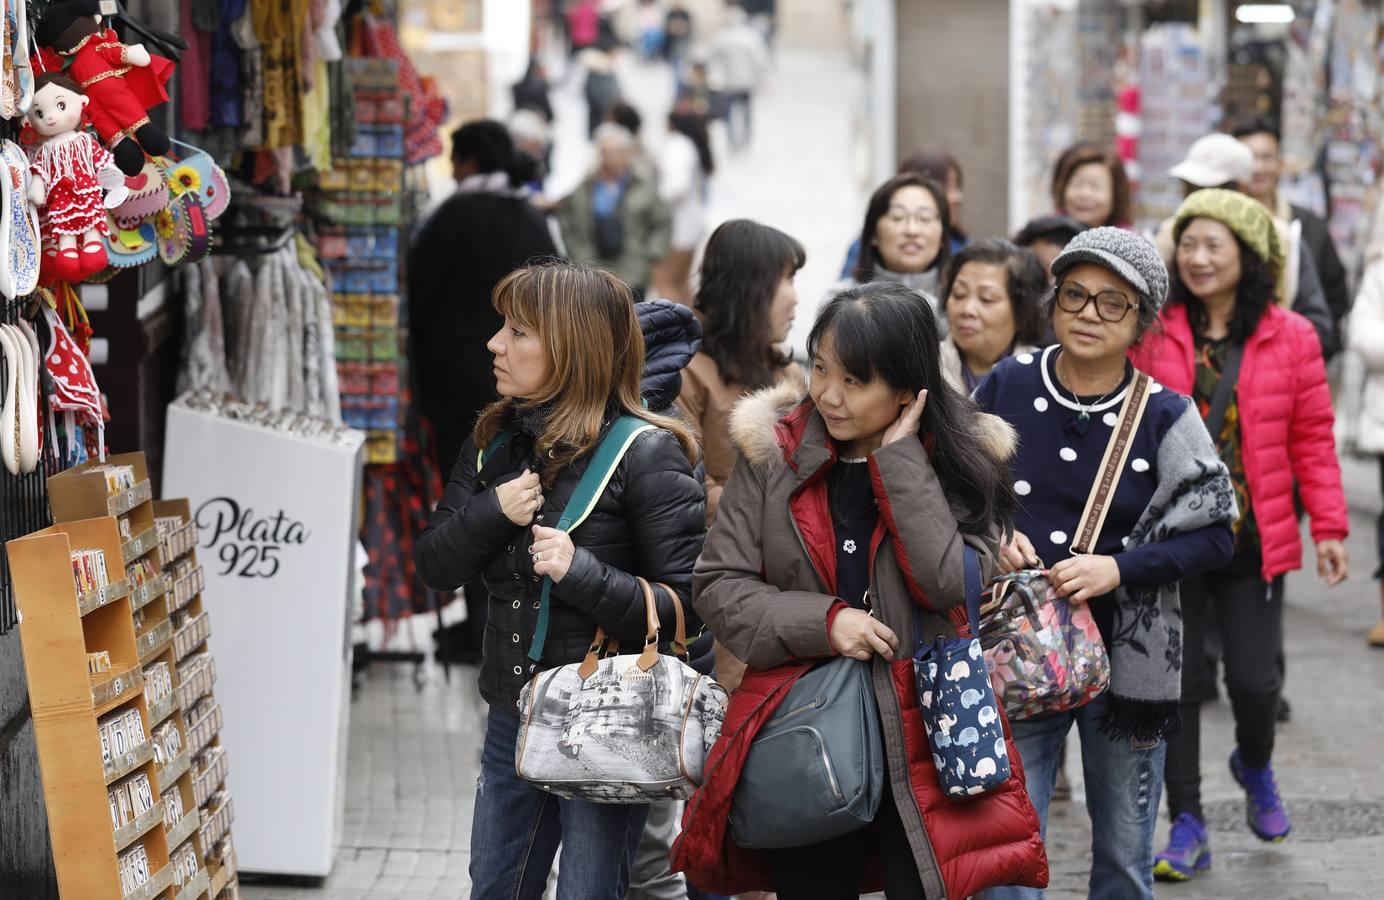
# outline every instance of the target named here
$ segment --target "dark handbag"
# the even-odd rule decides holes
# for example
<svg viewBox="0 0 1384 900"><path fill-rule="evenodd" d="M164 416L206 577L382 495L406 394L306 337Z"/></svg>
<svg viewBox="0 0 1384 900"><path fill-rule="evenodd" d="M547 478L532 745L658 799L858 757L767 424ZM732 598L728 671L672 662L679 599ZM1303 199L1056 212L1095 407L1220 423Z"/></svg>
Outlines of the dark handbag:
<svg viewBox="0 0 1384 900"><path fill-rule="evenodd" d="M599 258L607 260L614 260L623 254L625 238L623 221L617 208L610 216L595 216L594 221L594 233L596 249Z"/></svg>
<svg viewBox="0 0 1384 900"><path fill-rule="evenodd" d="M871 663L841 656L822 663L797 680L772 717L761 728L752 743L734 794L729 820L733 841L743 848L773 849L809 846L859 830L873 820L887 784L879 712L871 680Z"/></svg>
<svg viewBox="0 0 1384 900"><path fill-rule="evenodd" d="M978 552L967 544L964 548L965 600L971 636L964 638L939 637L930 645L923 644L920 617L915 613L915 645L914 666L921 711L941 787L951 797L966 797L983 793L1006 783L1011 773L999 707L986 668L979 637L981 576Z"/></svg>

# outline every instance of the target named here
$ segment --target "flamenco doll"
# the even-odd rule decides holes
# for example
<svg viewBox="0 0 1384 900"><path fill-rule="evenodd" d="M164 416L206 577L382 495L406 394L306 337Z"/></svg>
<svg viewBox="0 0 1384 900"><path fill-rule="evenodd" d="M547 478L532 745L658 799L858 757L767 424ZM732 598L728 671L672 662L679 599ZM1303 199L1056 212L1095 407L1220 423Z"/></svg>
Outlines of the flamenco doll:
<svg viewBox="0 0 1384 900"><path fill-rule="evenodd" d="M40 220L44 251L45 280L78 281L105 268L109 260L102 239L108 232L106 209L120 205L129 191L110 151L82 127L84 113L89 99L76 82L63 74L48 72L37 76L33 101L25 118L44 140L38 147L31 166L33 177L29 200L42 210Z"/></svg>

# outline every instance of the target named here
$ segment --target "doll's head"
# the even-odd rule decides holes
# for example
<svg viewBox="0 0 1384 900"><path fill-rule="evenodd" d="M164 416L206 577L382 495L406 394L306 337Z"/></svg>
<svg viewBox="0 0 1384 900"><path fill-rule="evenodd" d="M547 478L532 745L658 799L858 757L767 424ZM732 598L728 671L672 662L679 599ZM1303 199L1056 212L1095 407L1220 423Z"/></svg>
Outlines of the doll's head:
<svg viewBox="0 0 1384 900"><path fill-rule="evenodd" d="M99 31L101 19L98 0L54 0L40 19L35 31L35 37L39 45L61 53L70 50L86 37Z"/></svg>
<svg viewBox="0 0 1384 900"><path fill-rule="evenodd" d="M53 72L45 72L36 77L33 99L26 116L27 120L39 134L45 138L77 130L80 126L85 108L89 100L77 82L64 74Z"/></svg>

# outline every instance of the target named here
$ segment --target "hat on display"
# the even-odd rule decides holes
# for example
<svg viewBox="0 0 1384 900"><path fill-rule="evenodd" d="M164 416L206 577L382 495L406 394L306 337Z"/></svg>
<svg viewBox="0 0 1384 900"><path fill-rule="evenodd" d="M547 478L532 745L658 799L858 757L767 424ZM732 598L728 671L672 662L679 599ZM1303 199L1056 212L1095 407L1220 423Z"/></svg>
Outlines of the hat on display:
<svg viewBox="0 0 1384 900"><path fill-rule="evenodd" d="M1240 192L1220 189L1199 190L1188 196L1174 215L1173 232L1174 243L1179 241L1187 225L1195 218L1208 218L1221 222L1268 264L1276 279L1281 275L1285 260L1283 244L1273 217L1265 206L1256 200Z"/></svg>
<svg viewBox="0 0 1384 900"><path fill-rule="evenodd" d="M1053 261L1051 267L1054 278L1059 282L1070 268L1082 262L1094 263L1110 270L1131 284L1138 294L1141 305L1158 311L1166 300L1169 284L1167 268L1154 245L1147 239L1136 232L1116 227L1107 226L1090 229L1077 235Z"/></svg>
<svg viewBox="0 0 1384 900"><path fill-rule="evenodd" d="M1228 134L1214 133L1198 139L1191 146L1185 159L1170 170L1169 175L1201 188L1215 188L1231 183L1247 183L1253 175L1254 160L1252 152L1247 145Z"/></svg>

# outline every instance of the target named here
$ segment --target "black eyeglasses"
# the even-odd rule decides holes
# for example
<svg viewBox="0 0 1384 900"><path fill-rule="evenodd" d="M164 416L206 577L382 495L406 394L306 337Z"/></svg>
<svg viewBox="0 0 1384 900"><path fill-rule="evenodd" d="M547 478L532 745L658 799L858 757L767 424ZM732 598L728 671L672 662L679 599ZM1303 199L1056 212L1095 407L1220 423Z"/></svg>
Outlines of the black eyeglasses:
<svg viewBox="0 0 1384 900"><path fill-rule="evenodd" d="M1071 282L1065 282L1058 287L1056 299L1058 307L1071 315L1078 315L1093 301L1099 318L1110 323L1117 323L1123 320L1130 310L1138 309L1138 303L1130 301L1127 295L1119 291L1109 290L1091 294L1078 284Z"/></svg>

